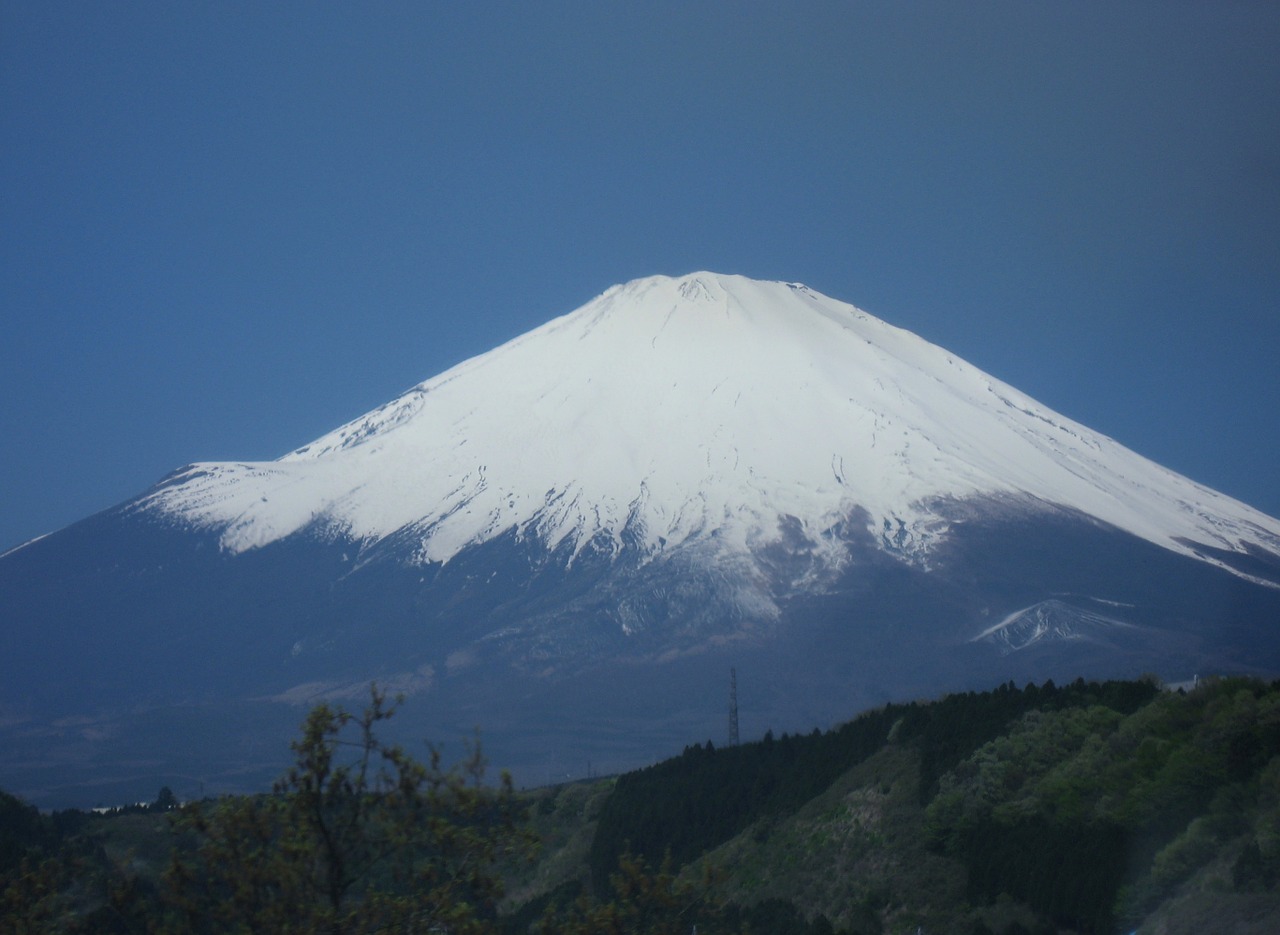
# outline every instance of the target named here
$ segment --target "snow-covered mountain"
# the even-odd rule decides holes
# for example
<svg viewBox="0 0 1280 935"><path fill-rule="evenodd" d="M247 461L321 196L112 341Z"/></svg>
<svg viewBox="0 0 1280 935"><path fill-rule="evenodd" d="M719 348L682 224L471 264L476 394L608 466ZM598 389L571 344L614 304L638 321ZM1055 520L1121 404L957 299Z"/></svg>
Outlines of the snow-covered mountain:
<svg viewBox="0 0 1280 935"><path fill-rule="evenodd" d="M800 285L697 272L618 285L581 308L419 385L382 407L273 462L191 464L131 501L0 556L0 785L48 804L84 804L102 796L149 796L163 783L181 794L265 785L281 765L300 706L324 698L357 705L372 679L409 697L399 721L414 734L444 741L481 727L492 760L530 782L639 764L724 732L726 673L737 668L744 734L822 727L874 703L1002 682L1155 673L1174 680L1217 671L1280 674L1280 521L1171 472L1044 406L923 339Z"/></svg>
<svg viewBox="0 0 1280 935"><path fill-rule="evenodd" d="M1280 551L1280 522L1172 472L1047 408L927 341L805 287L703 272L677 278L653 277L614 287L583 307L414 387L400 397L272 463L194 463L138 504L218 531L222 546L235 554L310 528L369 544L400 533L414 538L417 562L446 562L463 550L511 531L554 549L567 542L572 556L590 542L652 554L713 541L718 552L743 557L781 538L789 519L831 564L843 558L842 531L857 510L870 531L904 554L923 561L951 523L947 504L981 495L1030 497L1087 514L1168 549L1218 562L1201 545L1231 552Z"/></svg>

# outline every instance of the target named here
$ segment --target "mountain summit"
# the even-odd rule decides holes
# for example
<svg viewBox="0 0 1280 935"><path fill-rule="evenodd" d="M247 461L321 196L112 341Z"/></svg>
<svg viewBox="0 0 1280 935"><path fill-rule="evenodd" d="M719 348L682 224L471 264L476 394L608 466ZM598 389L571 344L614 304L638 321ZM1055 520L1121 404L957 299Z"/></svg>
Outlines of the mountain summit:
<svg viewBox="0 0 1280 935"><path fill-rule="evenodd" d="M1013 679L1280 672L1280 521L1175 474L1040 404L925 340L803 286L701 272L617 285L579 309L456 367L274 462L190 464L133 500L0 556L0 613L13 650L0 657L0 740L12 754L0 768L0 784L48 804L81 804L105 783L123 797L199 779L208 789L254 787L277 770L301 705L327 698L357 703L371 680L409 697L399 720L438 740L481 727L492 759L531 782L636 765L722 732L727 671L738 670L746 725L807 730L884 701Z"/></svg>
<svg viewBox="0 0 1280 935"><path fill-rule="evenodd" d="M841 561L840 533L856 513L872 533L900 553L922 560L951 524L954 503L977 496L1020 497L1079 511L1166 548L1216 562L1200 545L1227 552L1280 551L1280 522L1163 468L1039 404L927 341L805 287L702 272L677 278L653 277L614 287L590 303L484 355L469 360L273 463L192 464L138 504L218 532L222 546L235 554L304 530L372 544L397 534L415 540L414 561L440 563L507 532L576 554L589 544L654 553L713 543L717 552L745 556L797 531L831 562Z"/></svg>

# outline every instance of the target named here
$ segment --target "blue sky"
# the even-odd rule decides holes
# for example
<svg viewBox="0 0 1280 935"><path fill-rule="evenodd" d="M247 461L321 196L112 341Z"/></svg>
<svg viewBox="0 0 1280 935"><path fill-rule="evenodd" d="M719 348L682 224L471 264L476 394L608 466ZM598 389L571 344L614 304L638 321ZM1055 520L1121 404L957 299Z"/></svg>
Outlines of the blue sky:
<svg viewBox="0 0 1280 935"><path fill-rule="evenodd" d="M0 2L0 549L126 500L187 461L271 459L378 405L419 381L581 304L617 281L703 269L802 282L915 332L1145 455L1278 516L1280 506L1280 5L1260 3L282 3Z"/></svg>

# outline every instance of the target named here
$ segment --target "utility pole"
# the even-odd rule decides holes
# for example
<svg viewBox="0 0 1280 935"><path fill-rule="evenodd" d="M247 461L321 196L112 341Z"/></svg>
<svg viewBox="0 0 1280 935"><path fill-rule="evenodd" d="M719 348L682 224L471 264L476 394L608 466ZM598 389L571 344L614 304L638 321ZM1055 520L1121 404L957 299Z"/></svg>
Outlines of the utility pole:
<svg viewBox="0 0 1280 935"><path fill-rule="evenodd" d="M736 669L731 667L730 675L729 710L729 746L738 746L739 740L738 710L736 684Z"/></svg>

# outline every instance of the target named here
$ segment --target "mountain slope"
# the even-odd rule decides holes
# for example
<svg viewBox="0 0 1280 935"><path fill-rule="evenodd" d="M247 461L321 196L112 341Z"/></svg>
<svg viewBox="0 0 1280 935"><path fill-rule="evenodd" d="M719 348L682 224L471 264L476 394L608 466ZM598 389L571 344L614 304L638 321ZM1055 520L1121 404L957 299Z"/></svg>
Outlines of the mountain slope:
<svg viewBox="0 0 1280 935"><path fill-rule="evenodd" d="M509 531L538 538L550 550L567 541L574 555L588 542L605 540L618 552L628 537L647 554L716 538L716 551L740 556L781 538L780 521L791 516L829 564L839 564L838 530L856 508L901 551L922 556L945 532L950 517L939 502L993 494L1029 497L1074 509L1175 551L1223 562L1201 546L1232 553L1280 550L1280 522L1173 473L1049 410L934 345L802 286L699 273L675 279L656 277L615 287L586 306L409 390L385 406L272 463L192 465L140 504L218 530L223 547L240 553L318 524L333 534L369 543L403 531L418 539L415 560L438 563Z"/></svg>
<svg viewBox="0 0 1280 935"><path fill-rule="evenodd" d="M1175 681L1212 671L1268 675L1280 670L1280 522L1190 481L1055 413L923 340L801 286L702 273L619 285L576 311L415 387L387 405L274 462L192 464L133 500L0 556L0 745L0 784L51 804L84 804L95 788L145 798L163 783L188 796L192 784L238 789L269 781L281 765L258 751L281 749L304 703L365 698L370 679L409 697L399 720L411 737L456 738L479 726L494 759L530 782L636 766L724 730L727 669L741 676L744 730L811 728L859 707L993 681L1158 674Z"/></svg>

